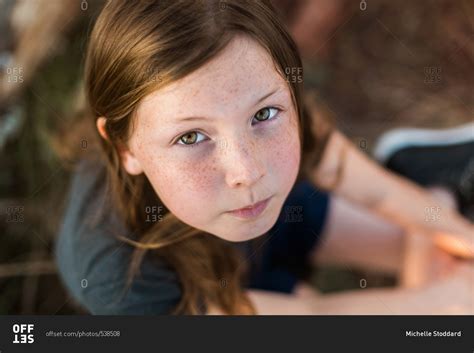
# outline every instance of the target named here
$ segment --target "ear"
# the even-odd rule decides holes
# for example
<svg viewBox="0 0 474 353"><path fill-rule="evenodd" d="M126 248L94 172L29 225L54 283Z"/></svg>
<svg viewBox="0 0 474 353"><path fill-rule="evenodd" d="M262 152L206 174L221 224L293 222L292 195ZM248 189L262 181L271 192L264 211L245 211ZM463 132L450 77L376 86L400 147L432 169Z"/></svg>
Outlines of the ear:
<svg viewBox="0 0 474 353"><path fill-rule="evenodd" d="M105 117L98 117L96 121L96 126L99 133L103 139L108 141L108 138L105 126L106 125L106 121Z"/></svg>
<svg viewBox="0 0 474 353"><path fill-rule="evenodd" d="M132 175L138 175L144 172L139 161L126 145L120 145L118 148L118 153L119 153L122 165L127 172ZM106 117L99 117L96 122L97 128L101 137L108 141L109 141L105 126L106 124Z"/></svg>
<svg viewBox="0 0 474 353"><path fill-rule="evenodd" d="M144 172L140 162L130 150L128 147L124 146L120 146L118 149L122 164L124 168L129 174L134 175L138 175Z"/></svg>

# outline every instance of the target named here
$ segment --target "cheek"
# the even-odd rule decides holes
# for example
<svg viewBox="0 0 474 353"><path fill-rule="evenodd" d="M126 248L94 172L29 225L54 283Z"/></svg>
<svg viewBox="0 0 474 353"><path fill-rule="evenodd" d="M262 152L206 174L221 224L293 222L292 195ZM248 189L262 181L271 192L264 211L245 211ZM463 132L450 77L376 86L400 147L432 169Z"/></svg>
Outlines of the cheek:
<svg viewBox="0 0 474 353"><path fill-rule="evenodd" d="M148 168L145 172L157 194L168 209L184 222L197 227L204 215L202 209L212 209L212 205L215 201L215 168L212 164L212 161L198 162L185 161L174 158L154 158L147 163Z"/></svg>

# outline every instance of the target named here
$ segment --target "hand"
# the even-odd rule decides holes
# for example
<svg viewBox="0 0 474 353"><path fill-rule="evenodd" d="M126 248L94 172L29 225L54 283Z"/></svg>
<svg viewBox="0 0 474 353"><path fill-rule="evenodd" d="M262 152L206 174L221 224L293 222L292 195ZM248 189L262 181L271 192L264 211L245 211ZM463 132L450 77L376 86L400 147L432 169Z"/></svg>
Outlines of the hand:
<svg viewBox="0 0 474 353"><path fill-rule="evenodd" d="M434 282L419 291L419 298L425 305L425 307L420 306L416 311L423 311L418 314L464 315L470 315L474 314L474 266L472 263L458 262L450 275L446 276L438 281Z"/></svg>
<svg viewBox="0 0 474 353"><path fill-rule="evenodd" d="M414 228L407 228L405 233L404 250L404 259L399 281L400 286L406 288L418 288L423 287L431 283L439 280L448 275L452 274L455 267L458 261L451 253L446 251L434 243L434 235L430 232L424 232Z"/></svg>

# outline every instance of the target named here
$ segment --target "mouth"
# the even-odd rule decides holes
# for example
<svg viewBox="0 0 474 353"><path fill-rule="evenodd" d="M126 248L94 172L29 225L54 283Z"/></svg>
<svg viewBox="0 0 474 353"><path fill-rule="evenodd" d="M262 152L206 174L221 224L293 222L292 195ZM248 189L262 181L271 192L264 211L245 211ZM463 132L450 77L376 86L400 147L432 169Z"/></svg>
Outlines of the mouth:
<svg viewBox="0 0 474 353"><path fill-rule="evenodd" d="M258 217L266 208L270 200L273 196L268 197L268 198L251 205L239 209L233 210L226 212L238 218L245 219L250 219Z"/></svg>

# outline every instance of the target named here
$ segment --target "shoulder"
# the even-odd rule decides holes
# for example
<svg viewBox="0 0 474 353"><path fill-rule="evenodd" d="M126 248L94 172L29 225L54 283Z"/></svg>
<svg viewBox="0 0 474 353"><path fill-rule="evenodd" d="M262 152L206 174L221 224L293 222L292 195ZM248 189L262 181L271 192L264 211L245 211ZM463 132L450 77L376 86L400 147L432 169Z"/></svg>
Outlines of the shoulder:
<svg viewBox="0 0 474 353"><path fill-rule="evenodd" d="M170 268L153 257L153 253L147 252L141 264L139 273L133 279L129 288L127 285L128 267L130 263L132 250L128 244L121 244L109 249L98 256L83 273L87 282L81 289L80 297L84 306L93 314L151 315L156 314L168 314L179 302L181 298L181 290L176 273Z"/></svg>
<svg viewBox="0 0 474 353"><path fill-rule="evenodd" d="M103 194L105 185L100 178L105 176L98 170L91 170L90 166L80 165L76 171L72 180L69 198L56 244L55 253L60 275L65 285L76 301L93 314L130 314L135 315L158 314L166 314L177 305L181 297L181 289L176 273L157 258L150 252L146 254L140 268L140 273L132 282L131 286L127 288L127 276L133 250L132 246L116 239L115 234L127 235L128 231L110 205L106 205L107 215L96 222L89 221L104 205Z"/></svg>

